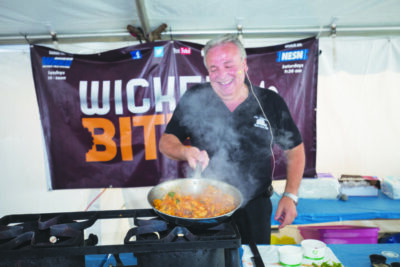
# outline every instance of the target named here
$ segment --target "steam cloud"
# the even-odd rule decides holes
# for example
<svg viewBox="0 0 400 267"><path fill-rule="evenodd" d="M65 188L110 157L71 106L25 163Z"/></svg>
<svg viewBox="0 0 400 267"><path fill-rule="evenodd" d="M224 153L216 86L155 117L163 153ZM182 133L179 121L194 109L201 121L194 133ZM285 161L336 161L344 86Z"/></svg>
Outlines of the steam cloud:
<svg viewBox="0 0 400 267"><path fill-rule="evenodd" d="M181 124L190 129L194 134L193 139L201 139L207 146L198 148L202 150L205 149L211 152L209 165L202 175L207 178L215 179L224 181L235 186L242 192L244 199L244 204L251 199L260 185L260 181L253 176L257 167L261 165L271 165L270 156L271 152L269 148L270 138L270 130L262 129L255 131L254 136L247 136L240 131L234 131L229 126L242 120L233 120L228 116L220 116L221 111L214 106L215 99L209 99L212 97L216 98L216 95L208 95L193 93L189 101L183 102L188 106L182 107L186 114L180 114ZM274 140L287 147L287 144L291 144L292 133L288 132L278 132L274 134ZM262 146L267 147L263 153L261 158L251 158L250 161L244 157L249 155L242 152L244 150L255 151L259 151ZM255 109L260 110L257 104L242 110L242 114L237 115L248 117L248 113L262 115L261 111L254 113ZM242 141L249 138L254 139L254 142L246 142L246 147L243 148ZM206 107L199 103L208 103ZM251 128L256 121L251 121ZM281 114L281 116L287 116L287 114ZM266 184L266 180L261 182ZM264 141L264 145L260 144Z"/></svg>

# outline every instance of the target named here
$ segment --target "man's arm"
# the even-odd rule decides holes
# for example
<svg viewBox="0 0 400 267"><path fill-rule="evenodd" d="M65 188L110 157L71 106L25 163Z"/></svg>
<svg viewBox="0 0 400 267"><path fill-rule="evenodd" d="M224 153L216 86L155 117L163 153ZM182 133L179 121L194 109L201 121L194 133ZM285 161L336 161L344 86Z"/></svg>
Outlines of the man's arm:
<svg viewBox="0 0 400 267"><path fill-rule="evenodd" d="M168 157L175 160L186 160L186 157L184 151L185 147L184 146L175 135L169 134L164 133L161 137L159 143L159 148L160 152L164 154Z"/></svg>
<svg viewBox="0 0 400 267"><path fill-rule="evenodd" d="M285 192L297 195L298 191L303 175L305 165L305 161L304 144L302 143L294 148L286 151L285 152L287 159L287 179L285 188ZM275 216L275 220L279 220L280 224L279 228L283 228L284 226L289 225L293 222L297 215L296 205L292 199L284 196L279 202Z"/></svg>
<svg viewBox="0 0 400 267"><path fill-rule="evenodd" d="M180 141L176 136L172 134L168 134L164 133L161 137L159 143L159 149L161 153L172 159L177 160L181 160L188 161L189 165L195 170L197 162L201 162L203 169L208 165L209 159L208 155L206 151L201 151L196 147L190 146L186 146L180 142Z"/></svg>
<svg viewBox="0 0 400 267"><path fill-rule="evenodd" d="M287 179L285 188L285 192L288 192L297 195L298 191L303 175L305 164L305 158L304 145L303 143L292 149L285 152L287 159Z"/></svg>

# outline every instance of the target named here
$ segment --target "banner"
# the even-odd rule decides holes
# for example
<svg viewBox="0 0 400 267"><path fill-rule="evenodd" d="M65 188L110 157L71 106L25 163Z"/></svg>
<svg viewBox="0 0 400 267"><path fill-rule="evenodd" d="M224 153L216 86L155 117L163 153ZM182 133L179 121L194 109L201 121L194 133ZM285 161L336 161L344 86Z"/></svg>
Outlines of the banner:
<svg viewBox="0 0 400 267"><path fill-rule="evenodd" d="M128 47L91 55L72 54L37 45L31 45L31 60L34 80L49 165L51 188L57 189L153 186L164 180L185 176L186 164L168 159L158 151L158 141L181 96L194 84L204 82L208 80L201 53L203 45L180 41L161 41ZM315 37L273 47L247 49L250 80L256 85L278 91L284 97L303 136L306 149L307 164L305 176L315 175L315 122L316 92L318 61L318 41ZM274 178L279 179L285 177L285 168L277 150L278 159Z"/></svg>

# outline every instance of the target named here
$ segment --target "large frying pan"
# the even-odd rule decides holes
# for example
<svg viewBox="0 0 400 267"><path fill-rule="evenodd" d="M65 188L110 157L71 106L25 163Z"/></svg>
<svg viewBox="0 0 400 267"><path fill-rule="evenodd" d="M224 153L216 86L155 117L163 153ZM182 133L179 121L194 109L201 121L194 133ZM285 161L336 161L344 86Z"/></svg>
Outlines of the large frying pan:
<svg viewBox="0 0 400 267"><path fill-rule="evenodd" d="M243 199L241 192L233 186L224 182L212 179L202 178L185 178L183 179L175 179L164 182L152 188L149 192L147 198L149 203L158 215L165 220L176 225L192 228L208 228L219 224L229 217L242 205ZM187 218L169 215L158 210L154 207L153 201L156 199L162 199L167 193L172 191L187 195L188 194L201 194L204 189L210 185L214 186L224 192L233 196L235 204L235 208L231 211L225 214L219 216L207 218Z"/></svg>

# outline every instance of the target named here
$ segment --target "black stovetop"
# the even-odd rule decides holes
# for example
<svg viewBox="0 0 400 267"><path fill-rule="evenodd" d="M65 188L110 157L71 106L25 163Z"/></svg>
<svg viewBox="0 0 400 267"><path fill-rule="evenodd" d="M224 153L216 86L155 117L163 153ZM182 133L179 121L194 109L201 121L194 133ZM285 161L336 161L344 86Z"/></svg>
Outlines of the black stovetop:
<svg viewBox="0 0 400 267"><path fill-rule="evenodd" d="M214 227L206 229L190 229L170 224L158 217L152 209L137 209L135 210L121 210L31 214L8 215L0 218L0 267L3 261L7 264L19 262L17 266L39 266L37 265L20 265L20 262L25 260L31 262L35 259L54 258L60 257L64 261L69 258L78 258L77 261L82 261L85 255L104 254L112 254L116 256L122 253L134 253L138 260L139 266L145 266L144 261L148 262L157 255L167 254L167 258L172 261L171 255L188 253L187 258L193 258L191 252L204 255L204 251L219 250L229 251L236 263L240 244L240 236L234 223L229 219ZM121 219L131 218L134 222L135 227L131 228L125 235L124 240L120 240L118 244L106 245L98 244L98 237L89 232L92 225L100 220L113 219ZM211 257L215 257L213 251ZM143 255L143 260L139 258ZM166 260L162 258L157 260Z"/></svg>

